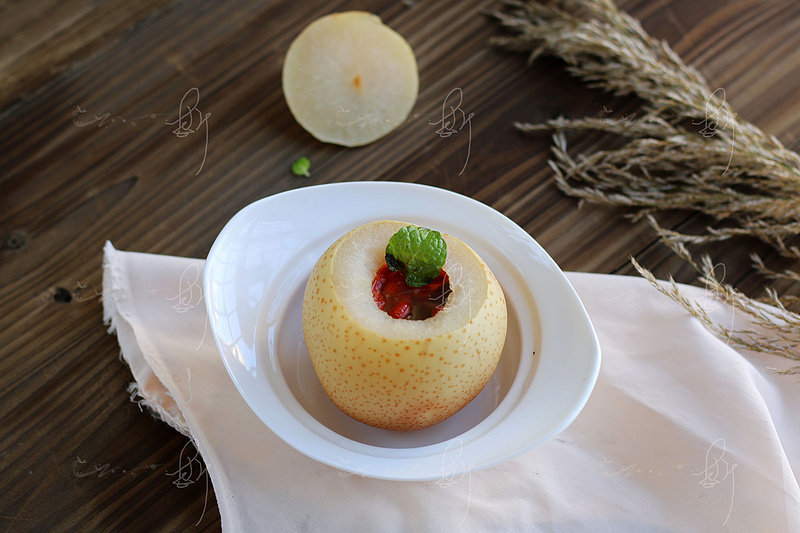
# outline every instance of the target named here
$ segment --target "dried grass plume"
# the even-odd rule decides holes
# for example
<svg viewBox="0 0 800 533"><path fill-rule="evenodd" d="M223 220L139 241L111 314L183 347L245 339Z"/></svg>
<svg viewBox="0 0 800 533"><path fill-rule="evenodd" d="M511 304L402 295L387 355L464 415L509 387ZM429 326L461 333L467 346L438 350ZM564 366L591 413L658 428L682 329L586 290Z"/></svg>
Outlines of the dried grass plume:
<svg viewBox="0 0 800 533"><path fill-rule="evenodd" d="M793 243L800 231L800 155L784 147L779 140L738 117L728 104L723 89L711 90L701 74L681 60L669 45L648 35L636 19L619 10L610 0L554 0L539 2L508 1L494 16L506 33L493 39L493 44L512 51L528 53L530 62L543 55L561 57L570 73L593 86L620 96L636 96L644 102L641 114L634 118L591 117L554 119L542 124L516 123L516 127L525 132L552 131L553 141L551 165L558 187L567 194L594 203L633 208L635 218L646 217L660 239L696 269L702 281L714 295L748 315L756 330L733 331L713 321L699 305L683 297L676 283L658 284L652 274L633 259L635 269L717 334L744 348L777 355L796 361L800 360L800 315L788 309L796 301L768 289L766 303L748 297L716 278L710 257L695 261L686 246L708 243L744 235L757 238L792 260L800 259L800 249ZM712 217L715 222L699 234L685 234L660 227L655 214L672 209L692 210ZM596 131L615 134L625 141L618 148L571 155L567 145L566 131ZM773 279L800 281L797 271L772 272L754 255L754 268ZM782 372L800 374L800 365Z"/></svg>

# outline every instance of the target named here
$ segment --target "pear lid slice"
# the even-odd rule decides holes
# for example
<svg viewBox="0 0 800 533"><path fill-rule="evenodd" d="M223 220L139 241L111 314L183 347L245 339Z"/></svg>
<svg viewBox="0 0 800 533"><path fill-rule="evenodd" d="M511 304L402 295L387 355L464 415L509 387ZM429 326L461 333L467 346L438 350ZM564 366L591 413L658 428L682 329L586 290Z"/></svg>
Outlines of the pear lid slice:
<svg viewBox="0 0 800 533"><path fill-rule="evenodd" d="M284 60L282 86L287 105L297 121L303 128L320 141L352 147L370 143L386 135L405 121L417 98L419 81L416 60L412 49L402 36L381 22L378 16L359 10L327 15L312 22L292 42Z"/></svg>

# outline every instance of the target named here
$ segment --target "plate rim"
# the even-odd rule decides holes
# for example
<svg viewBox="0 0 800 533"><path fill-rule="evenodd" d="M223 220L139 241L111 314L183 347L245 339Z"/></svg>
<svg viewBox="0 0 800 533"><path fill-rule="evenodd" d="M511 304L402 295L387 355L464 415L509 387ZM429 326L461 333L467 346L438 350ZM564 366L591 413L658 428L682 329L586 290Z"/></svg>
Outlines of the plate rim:
<svg viewBox="0 0 800 533"><path fill-rule="evenodd" d="M466 204L492 215L525 238L527 244L542 253L563 283L564 288L568 291L584 333L584 340L588 340L591 364L584 378L585 382L580 395L576 397L572 411L540 438L519 447L515 452L478 465L464 465L463 473L498 464L535 447L561 432L572 423L582 410L591 394L598 378L602 357L598 338L587 312L571 283L555 262L531 235L506 216L490 206L468 196L443 188L422 184L397 181L351 181L304 186L270 195L248 204L231 217L216 237L206 259L203 271L203 285L204 295L210 294L211 282L210 271L214 269L218 249L239 221L252 211L272 202L291 201L292 196L315 195L333 189L386 189L396 188L435 193ZM399 474L396 468L383 469L370 465L349 464L346 457L337 461L321 456L307 448L300 448L275 429L262 415L259 408L253 405L237 376L238 370L233 366L218 334L219 318L216 314L210 298L204 298L206 310L217 350L230 377L243 400L265 426L292 447L315 460L333 467L356 474L379 479L414 481L432 480L442 476L442 472L422 474L408 468L409 464ZM385 449L378 446L354 441L334 431L315 419L311 413L305 413L317 423L323 432L355 444L356 454ZM445 441L418 447L413 449L439 454L447 450L460 436ZM393 462L403 462L404 458L389 458ZM501 420L493 422L495 426L502 424ZM463 435L469 434L474 427L467 430ZM383 462L388 458L377 455Z"/></svg>

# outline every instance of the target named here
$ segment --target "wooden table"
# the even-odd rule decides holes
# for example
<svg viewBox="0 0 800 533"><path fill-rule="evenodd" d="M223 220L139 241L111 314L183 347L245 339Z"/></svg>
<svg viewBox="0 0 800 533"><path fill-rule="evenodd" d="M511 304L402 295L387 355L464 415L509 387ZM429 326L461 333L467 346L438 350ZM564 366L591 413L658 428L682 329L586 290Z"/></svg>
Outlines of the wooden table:
<svg viewBox="0 0 800 533"><path fill-rule="evenodd" d="M118 356L118 344L101 323L101 248L107 239L121 249L203 258L226 221L246 204L280 191L322 183L356 180L398 180L439 186L476 198L506 214L534 236L565 270L631 274L630 254L663 277L670 273L685 282L695 275L659 243L645 224L629 224L622 211L579 204L556 189L547 165L549 136L525 137L511 127L514 120L539 121L556 116L599 115L606 106L620 113L635 112L637 103L590 90L564 72L562 62L545 58L527 68L525 58L486 46L497 27L482 13L492 2L377 1L345 2L114 0L102 2L39 0L0 6L0 530L219 530L220 522L212 488L195 463L195 483L178 488L176 470L194 454L186 439L129 401L130 372ZM327 12L358 8L372 11L407 38L418 56L420 96L407 122L390 136L361 149L346 149L317 142L295 123L281 95L281 63L291 39L311 20ZM713 87L723 87L734 109L796 150L800 147L800 5L797 1L726 0L630 0L621 4L704 73ZM463 110L472 114L472 134L440 138L430 123L440 119L443 99L456 87L463 91ZM732 243L714 250L726 266L725 280L755 292L763 281L749 271L746 258L755 245ZM183 98L196 98L209 130L181 138L172 127ZM301 155L312 160L311 179L291 175L289 165ZM690 231L705 223L701 218L683 213L672 223ZM599 135L574 140L581 148L603 144Z"/></svg>

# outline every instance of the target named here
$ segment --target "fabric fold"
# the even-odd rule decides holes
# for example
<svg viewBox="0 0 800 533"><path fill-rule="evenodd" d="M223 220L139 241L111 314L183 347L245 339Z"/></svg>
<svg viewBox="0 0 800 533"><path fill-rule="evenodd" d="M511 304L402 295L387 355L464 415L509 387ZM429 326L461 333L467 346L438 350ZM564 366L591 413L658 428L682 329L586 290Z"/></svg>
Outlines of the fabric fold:
<svg viewBox="0 0 800 533"><path fill-rule="evenodd" d="M800 464L800 430L792 416L800 400L800 386L795 378L773 374L766 367L781 365L774 357L737 350L706 331L694 318L639 277L568 273L598 333L604 357L600 377L586 407L571 426L550 441L503 464L455 477L428 482L395 482L363 478L315 462L286 445L252 413L232 383L217 352L205 312L202 291L203 260L118 251L108 242L104 249L103 304L106 323L119 340L124 361L130 366L141 401L165 422L193 439L211 475L225 531L298 530L353 531L800 531L800 490L797 479ZM702 302L721 320L743 320L732 309L707 297L702 289L682 285L683 293Z"/></svg>

